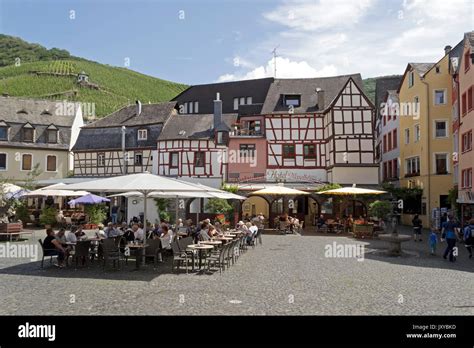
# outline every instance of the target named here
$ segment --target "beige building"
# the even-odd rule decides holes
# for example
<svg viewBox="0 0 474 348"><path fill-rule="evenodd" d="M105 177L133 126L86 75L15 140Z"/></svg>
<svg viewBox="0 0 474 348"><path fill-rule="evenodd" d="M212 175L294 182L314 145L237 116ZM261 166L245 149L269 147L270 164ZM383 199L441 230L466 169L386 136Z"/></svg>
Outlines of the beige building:
<svg viewBox="0 0 474 348"><path fill-rule="evenodd" d="M0 97L0 175L3 179L7 179L19 182L26 180L31 172L37 168L39 175L34 179L43 180L65 178L72 171L73 159L70 151L77 138L80 128L83 124L82 112L79 104L64 102L58 102L42 100L24 99L9 97Z"/></svg>

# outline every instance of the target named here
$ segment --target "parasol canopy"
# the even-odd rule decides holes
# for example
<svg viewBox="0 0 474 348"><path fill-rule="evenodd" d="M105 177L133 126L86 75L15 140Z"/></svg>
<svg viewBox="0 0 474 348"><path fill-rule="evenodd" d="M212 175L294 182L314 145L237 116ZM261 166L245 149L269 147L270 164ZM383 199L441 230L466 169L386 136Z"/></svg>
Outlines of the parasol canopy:
<svg viewBox="0 0 474 348"><path fill-rule="evenodd" d="M346 187L318 192L317 193L317 194L328 195L375 195L387 193L385 192L387 191L369 189L361 188L356 187L355 183L352 187Z"/></svg>
<svg viewBox="0 0 474 348"><path fill-rule="evenodd" d="M75 205L80 204L87 205L98 204L108 202L110 202L110 199L96 195L92 194L88 194L83 196L76 199L71 200L67 203L70 205Z"/></svg>
<svg viewBox="0 0 474 348"><path fill-rule="evenodd" d="M251 193L253 195L269 195L284 196L289 195L293 196L298 195L308 195L309 193L307 192L298 190L283 186L277 185L279 186L270 186L263 189L258 190Z"/></svg>

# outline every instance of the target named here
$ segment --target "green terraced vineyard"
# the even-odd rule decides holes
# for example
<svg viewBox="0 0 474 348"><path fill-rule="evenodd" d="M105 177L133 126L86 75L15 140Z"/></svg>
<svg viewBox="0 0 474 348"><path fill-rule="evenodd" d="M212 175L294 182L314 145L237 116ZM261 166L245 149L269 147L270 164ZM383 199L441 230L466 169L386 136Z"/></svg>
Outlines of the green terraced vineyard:
<svg viewBox="0 0 474 348"><path fill-rule="evenodd" d="M0 94L6 94L13 96L35 98L48 98L58 100L67 99L82 102L95 103L95 112L98 117L102 117L138 99L142 101L142 103L168 101L185 89L187 86L141 74L128 69L109 66L85 60L72 60L41 61L24 63L19 66L11 65L0 68ZM77 74L83 71L89 75L89 81L100 86L98 90L79 86L76 82L76 78L69 74ZM76 91L75 96L69 96L61 93ZM35 74L38 72L64 75L64 76L41 74Z"/></svg>

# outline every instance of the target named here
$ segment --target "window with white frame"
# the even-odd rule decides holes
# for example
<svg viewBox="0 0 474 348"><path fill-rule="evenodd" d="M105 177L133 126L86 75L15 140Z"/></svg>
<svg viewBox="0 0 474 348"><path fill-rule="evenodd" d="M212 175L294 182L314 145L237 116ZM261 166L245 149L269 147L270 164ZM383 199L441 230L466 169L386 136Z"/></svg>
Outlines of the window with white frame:
<svg viewBox="0 0 474 348"><path fill-rule="evenodd" d="M408 176L415 176L420 174L420 159L417 155L416 157L407 158L405 161L405 174Z"/></svg>
<svg viewBox="0 0 474 348"><path fill-rule="evenodd" d="M22 155L21 170L26 171L32 170L32 162L33 158L32 154L24 154Z"/></svg>
<svg viewBox="0 0 474 348"><path fill-rule="evenodd" d="M104 167L105 165L105 153L98 153L97 156L97 165L100 167Z"/></svg>
<svg viewBox="0 0 474 348"><path fill-rule="evenodd" d="M179 153L177 152L170 152L169 157L170 155L170 168L178 168L179 162Z"/></svg>
<svg viewBox="0 0 474 348"><path fill-rule="evenodd" d="M235 97L233 100L233 108L234 110L238 110L239 106L242 105L247 105L252 104L252 97L250 96L246 96L248 97Z"/></svg>
<svg viewBox="0 0 474 348"><path fill-rule="evenodd" d="M439 153L435 154L435 173L440 175L449 173L448 172L448 155L445 153Z"/></svg>
<svg viewBox="0 0 474 348"><path fill-rule="evenodd" d="M8 126L5 124L1 122L0 123L0 140L8 140Z"/></svg>
<svg viewBox="0 0 474 348"><path fill-rule="evenodd" d="M57 170L57 157L54 155L47 155L46 158L46 171L49 172L56 172Z"/></svg>
<svg viewBox="0 0 474 348"><path fill-rule="evenodd" d="M7 154L5 153L0 153L0 171L4 171L7 170Z"/></svg>
<svg viewBox="0 0 474 348"><path fill-rule="evenodd" d="M194 103L194 113L199 113L199 103L200 102L196 101Z"/></svg>
<svg viewBox="0 0 474 348"><path fill-rule="evenodd" d="M147 129L139 129L138 132L138 140L147 140Z"/></svg>
<svg viewBox="0 0 474 348"><path fill-rule="evenodd" d="M136 151L134 155L134 164L135 166L139 166L143 165L143 154L140 150L140 152Z"/></svg>
<svg viewBox="0 0 474 348"><path fill-rule="evenodd" d="M436 120L435 123L435 137L438 138L443 138L448 136L447 131L447 121L442 120L440 121Z"/></svg>
<svg viewBox="0 0 474 348"><path fill-rule="evenodd" d="M410 142L410 131L407 127L407 130L406 128L404 132L405 140L405 144L409 144Z"/></svg>
<svg viewBox="0 0 474 348"><path fill-rule="evenodd" d="M462 188L471 188L472 186L472 168L470 168L462 170L462 172L461 176L462 176L461 180Z"/></svg>
<svg viewBox="0 0 474 348"><path fill-rule="evenodd" d="M467 132L463 134L462 135L462 143L461 141L462 147L462 152L472 151L472 130L471 130Z"/></svg>
<svg viewBox="0 0 474 348"><path fill-rule="evenodd" d="M446 104L446 90L442 89L438 90L434 90L434 104L437 105L442 105Z"/></svg>
<svg viewBox="0 0 474 348"><path fill-rule="evenodd" d="M421 129L419 124L418 124L414 126L414 142L416 142L420 141L421 137Z"/></svg>

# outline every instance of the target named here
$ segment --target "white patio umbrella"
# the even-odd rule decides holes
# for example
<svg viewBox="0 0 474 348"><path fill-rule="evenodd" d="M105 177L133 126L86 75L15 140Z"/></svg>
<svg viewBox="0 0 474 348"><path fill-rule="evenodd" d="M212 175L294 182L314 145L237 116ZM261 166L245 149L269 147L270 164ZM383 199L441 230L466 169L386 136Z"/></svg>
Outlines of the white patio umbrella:
<svg viewBox="0 0 474 348"><path fill-rule="evenodd" d="M357 186L354 183L352 187L346 187L318 192L317 193L317 194L328 195L377 195L385 193L387 191L368 189L355 187Z"/></svg>
<svg viewBox="0 0 474 348"><path fill-rule="evenodd" d="M262 189L252 192L253 195L273 195L277 196L298 195L307 195L310 193L303 191L295 189L294 189L280 185L276 186L269 186L263 189Z"/></svg>
<svg viewBox="0 0 474 348"><path fill-rule="evenodd" d="M71 196L69 197L76 196L83 196L89 194L89 192L85 191L73 191L58 189L39 189L27 193L21 196L24 197L32 197L51 196L62 197Z"/></svg>
<svg viewBox="0 0 474 348"><path fill-rule="evenodd" d="M146 172L144 173L126 175L94 180L68 185L66 189L73 190L83 190L101 192L120 192L124 193L129 192L139 192L144 197L144 220L146 227L147 215L147 200L153 192L174 193L185 193L194 195L194 193L216 190L207 186L199 187L176 179L155 175ZM146 233L143 241L146 242Z"/></svg>

